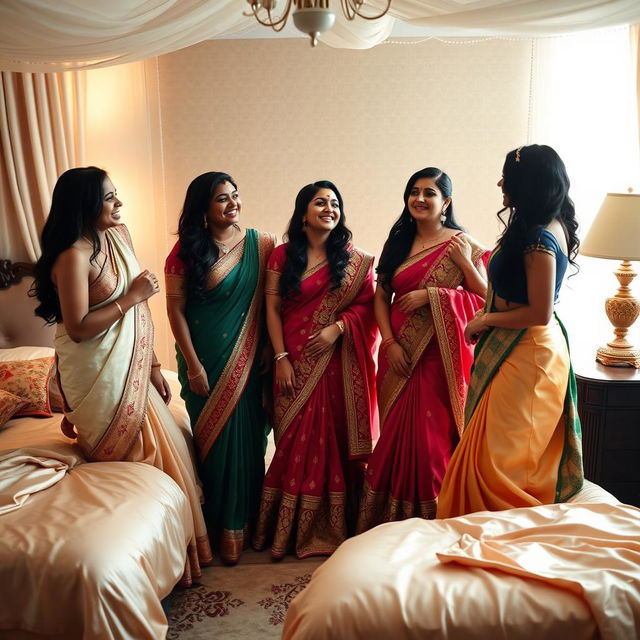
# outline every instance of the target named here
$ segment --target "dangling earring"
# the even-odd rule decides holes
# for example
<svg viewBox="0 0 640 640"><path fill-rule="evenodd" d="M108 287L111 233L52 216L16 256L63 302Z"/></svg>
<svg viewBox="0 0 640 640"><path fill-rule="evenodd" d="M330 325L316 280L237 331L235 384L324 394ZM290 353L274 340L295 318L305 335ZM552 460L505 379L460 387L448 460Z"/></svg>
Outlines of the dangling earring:
<svg viewBox="0 0 640 640"><path fill-rule="evenodd" d="M303 219L302 224L303 227L307 227L308 225L308 223L306 219Z"/></svg>
<svg viewBox="0 0 640 640"><path fill-rule="evenodd" d="M440 220L441 224L444 224L446 221L446 209L443 209L440 216Z"/></svg>

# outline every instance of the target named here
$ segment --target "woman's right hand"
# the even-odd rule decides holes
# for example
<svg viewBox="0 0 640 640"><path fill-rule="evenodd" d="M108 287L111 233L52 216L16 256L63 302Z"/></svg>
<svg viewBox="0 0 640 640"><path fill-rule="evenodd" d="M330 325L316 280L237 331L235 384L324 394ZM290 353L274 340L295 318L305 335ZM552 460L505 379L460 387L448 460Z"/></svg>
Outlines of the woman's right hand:
<svg viewBox="0 0 640 640"><path fill-rule="evenodd" d="M147 270L143 270L132 282L127 293L133 298L135 304L142 302L154 295L158 293L160 289L157 277L152 273Z"/></svg>
<svg viewBox="0 0 640 640"><path fill-rule="evenodd" d="M202 366L200 373L192 374L188 371L187 374L190 391L195 394L204 397L208 397L210 390L206 370Z"/></svg>
<svg viewBox="0 0 640 640"><path fill-rule="evenodd" d="M410 358L402 346L397 342L392 342L386 349L386 356L391 368L396 375L407 378L410 377L411 371L411 360Z"/></svg>
<svg viewBox="0 0 640 640"><path fill-rule="evenodd" d="M295 394L295 376L293 368L287 356L276 361L275 370L275 376L279 393L288 398L293 398Z"/></svg>

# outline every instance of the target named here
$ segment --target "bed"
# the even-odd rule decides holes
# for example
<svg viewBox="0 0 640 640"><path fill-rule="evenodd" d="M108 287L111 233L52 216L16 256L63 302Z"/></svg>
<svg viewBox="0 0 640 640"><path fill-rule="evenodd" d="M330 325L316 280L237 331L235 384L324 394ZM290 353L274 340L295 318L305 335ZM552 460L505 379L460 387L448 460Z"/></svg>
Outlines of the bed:
<svg viewBox="0 0 640 640"><path fill-rule="evenodd" d="M619 503L612 495L588 481L583 488L569 503L497 512L483 512L441 521L414 519L384 524L345 542L313 575L309 585L291 602L284 624L283 640L407 640L411 639L448 640L498 639L593 640L637 640L640 636L640 509Z"/></svg>
<svg viewBox="0 0 640 640"><path fill-rule="evenodd" d="M9 418L0 428L0 610L0 640L40 638L71 640L77 638L155 640L166 637L167 621L160 600L168 595L182 576L192 523L185 496L170 477L150 465L131 462L104 462L86 463L77 445L60 432L61 406L50 377L29 410L36 414ZM32 372L52 358L52 331L33 316L34 302L26 295L31 283L29 278L20 278L29 269L0 261L0 391L8 376L18 376L21 367ZM183 429L188 432L188 419L178 395L176 374L165 372L174 392L171 410ZM0 397L0 406L5 408L7 395ZM45 407L44 393L52 406Z"/></svg>

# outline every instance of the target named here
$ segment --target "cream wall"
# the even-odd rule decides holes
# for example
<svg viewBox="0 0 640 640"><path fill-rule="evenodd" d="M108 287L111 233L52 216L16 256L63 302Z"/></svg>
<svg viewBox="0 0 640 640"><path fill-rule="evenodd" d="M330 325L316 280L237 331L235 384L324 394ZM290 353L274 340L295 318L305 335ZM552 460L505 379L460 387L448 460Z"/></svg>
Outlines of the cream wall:
<svg viewBox="0 0 640 640"><path fill-rule="evenodd" d="M356 244L378 256L390 226L402 209L402 195L407 178L417 169L435 164L448 172L454 181L454 201L459 221L482 242L492 246L499 229L495 214L502 200L496 186L505 152L527 141L532 41L499 40L451 45L434 41L417 44L386 44L365 52L311 47L302 39L210 41L151 61L89 72L87 159L109 170L125 203L124 216L132 232L141 265L158 272L175 238L178 216L187 185L196 175L209 170L226 170L237 180L243 203L242 222L282 236L299 187L318 179L332 179L342 191L347 216ZM164 365L174 367L173 345L161 295L150 301L157 329L156 350Z"/></svg>
<svg viewBox="0 0 640 640"><path fill-rule="evenodd" d="M237 180L243 203L243 223L282 235L298 189L308 182L324 178L333 180L343 192L346 213L357 244L378 256L389 228L402 209L402 195L407 178L416 170L433 164L446 170L454 180L455 203L460 222L482 241L492 245L497 231L495 213L501 202L496 186L505 152L527 141L531 41L494 40L475 44L450 45L434 41L418 44L386 44L367 51L339 50L321 46L312 50L303 39L211 41L159 58L163 142L169 231L175 231L180 205L190 179L207 170L226 170Z"/></svg>

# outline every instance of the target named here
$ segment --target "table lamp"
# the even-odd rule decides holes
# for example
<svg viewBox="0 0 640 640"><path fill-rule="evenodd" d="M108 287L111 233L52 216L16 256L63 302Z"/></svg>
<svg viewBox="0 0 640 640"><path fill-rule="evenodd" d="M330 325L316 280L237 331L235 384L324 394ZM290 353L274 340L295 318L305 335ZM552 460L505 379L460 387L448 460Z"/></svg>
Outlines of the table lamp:
<svg viewBox="0 0 640 640"><path fill-rule="evenodd" d="M633 346L626 338L628 331L640 314L640 301L633 296L629 285L637 274L633 269L631 262L640 260L640 194L630 193L608 193L605 198L595 219L580 248L580 254L592 257L621 260L621 264L614 273L620 285L614 296L607 298L605 305L606 314L614 328L615 338L597 350L596 359L601 364L611 366L632 366L640 369L640 349Z"/></svg>

